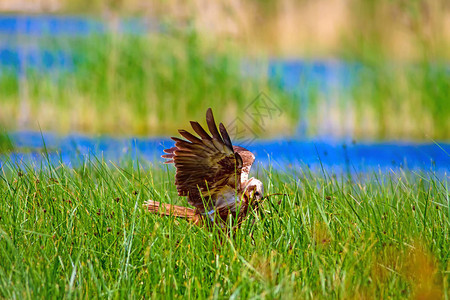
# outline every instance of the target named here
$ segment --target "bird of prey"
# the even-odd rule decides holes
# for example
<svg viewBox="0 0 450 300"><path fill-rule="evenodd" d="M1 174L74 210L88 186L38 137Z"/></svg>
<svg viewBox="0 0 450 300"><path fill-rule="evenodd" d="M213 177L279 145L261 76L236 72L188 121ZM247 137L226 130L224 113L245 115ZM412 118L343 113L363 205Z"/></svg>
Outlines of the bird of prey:
<svg viewBox="0 0 450 300"><path fill-rule="evenodd" d="M262 182L254 178L249 178L249 173L255 157L249 150L238 146L233 146L224 124L220 123L218 131L211 108L206 112L206 121L210 134L208 134L198 122L191 121L191 125L198 137L185 130L179 130L180 135L186 140L175 137L171 137L175 142L175 147L164 150L163 158L167 159L166 163L174 163L176 168L175 183L179 196L187 196L188 203L195 208L191 208L162 203L150 200L146 201L144 205L150 212L184 218L198 225L212 222L224 226L230 216L240 223L246 216L250 207L255 207L263 197L264 188Z"/></svg>

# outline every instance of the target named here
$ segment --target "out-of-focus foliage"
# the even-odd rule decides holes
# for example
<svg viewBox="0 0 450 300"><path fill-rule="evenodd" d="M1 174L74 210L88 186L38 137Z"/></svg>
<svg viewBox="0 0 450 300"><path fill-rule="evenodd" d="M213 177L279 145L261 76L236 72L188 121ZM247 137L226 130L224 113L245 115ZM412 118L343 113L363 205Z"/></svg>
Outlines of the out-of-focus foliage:
<svg viewBox="0 0 450 300"><path fill-rule="evenodd" d="M246 75L242 63L242 55L234 52L217 51L205 43L193 32L138 35L105 34L86 37L69 37L55 46L61 47L75 57L73 70L47 74L42 74L37 71L30 71L22 78L13 74L0 77L0 92L3 109L0 114L4 126L10 129L15 129L19 120L24 119L28 128L66 132L70 130L95 133L128 134L165 134L172 133L192 119L203 119L207 108L212 107L217 117L226 124L231 122L237 117L243 117L245 107L263 91L270 93L271 99L284 109L283 118L265 127L266 134L273 134L280 131L293 132L298 117L299 105L296 101L292 101L281 88L270 84L265 73L252 76ZM249 126L253 126L252 120L247 120Z"/></svg>
<svg viewBox="0 0 450 300"><path fill-rule="evenodd" d="M14 149L14 147L13 143L7 133L5 132L0 128L0 153L10 151Z"/></svg>
<svg viewBox="0 0 450 300"><path fill-rule="evenodd" d="M70 14L79 13L99 16L112 21L121 16L136 16L154 19L183 26L188 24L202 35L214 36L219 39L232 39L251 53L278 55L321 57L332 56L345 52L365 56L368 52L377 55L382 54L391 58L402 59L422 58L425 50L428 57L450 58L450 3L446 0L281 0L249 0L226 1L180 0L151 1L139 0L74 0L44 0L31 2L26 0L4 0L0 5L0 11L10 11Z"/></svg>
<svg viewBox="0 0 450 300"><path fill-rule="evenodd" d="M198 0L180 1L78 1L59 1L57 6L45 1L34 11L66 13L86 13L105 20L113 28L121 17L137 16L163 25L164 30L141 36L132 36L113 33L65 41L65 49L77 54L76 69L70 74L54 74L50 76L31 74L19 79L3 70L0 80L0 124L9 129L26 128L47 130L142 134L171 134L190 119L203 117L205 108L211 106L222 120L229 123L237 116L242 116L242 109L264 90L285 112L283 118L265 127L265 135L293 133L300 122L306 123L308 135L325 134L363 138L441 139L450 139L450 69L450 3L444 0L391 1L387 0L277 1L223 1L203 2ZM272 56L323 60L332 57L347 63L363 65L350 92L333 95L331 100L324 95L320 86L312 87L298 83L298 89L309 96L306 101L284 91L281 86L267 81L265 63ZM242 66L249 60L257 61L261 71L255 76L246 76ZM330 132L323 130L326 123Z"/></svg>

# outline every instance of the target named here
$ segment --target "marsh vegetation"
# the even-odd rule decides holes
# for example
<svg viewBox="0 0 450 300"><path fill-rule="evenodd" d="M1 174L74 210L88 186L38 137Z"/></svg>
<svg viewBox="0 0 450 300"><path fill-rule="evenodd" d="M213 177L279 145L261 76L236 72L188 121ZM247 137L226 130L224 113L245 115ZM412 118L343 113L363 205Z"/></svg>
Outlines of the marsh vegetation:
<svg viewBox="0 0 450 300"><path fill-rule="evenodd" d="M0 190L1 204L0 258L3 263L0 269L0 293L4 298L93 297L123 298L160 297L227 298L231 297L256 298L361 298L412 297L434 299L449 296L449 204L448 178L439 178L429 174L398 173L384 174L363 174L355 180L336 177L331 174L313 173L305 169L289 174L269 169L259 169L257 176L265 182L268 193L285 193L287 196L273 196L264 202L259 213L251 215L235 235L227 237L173 218L149 214L141 207L146 199L185 205L185 200L177 197L173 181L173 170L134 161L123 161L119 166L92 159L74 170L63 165L21 166L8 163L2 167Z"/></svg>

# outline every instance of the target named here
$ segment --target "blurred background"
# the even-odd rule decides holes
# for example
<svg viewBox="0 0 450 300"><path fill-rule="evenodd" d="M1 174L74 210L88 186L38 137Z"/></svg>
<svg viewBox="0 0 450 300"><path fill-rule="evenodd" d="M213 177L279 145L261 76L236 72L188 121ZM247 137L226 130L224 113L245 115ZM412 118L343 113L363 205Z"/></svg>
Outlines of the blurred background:
<svg viewBox="0 0 450 300"><path fill-rule="evenodd" d="M43 141L55 151L85 153L95 149L103 151L119 148L125 152L134 147L146 153L159 153L166 140L157 138L176 134L177 129L186 128L189 120L203 121L206 109L211 106L217 119L232 128L234 139L243 140L261 154L287 152L286 157L308 163L308 154L312 159L338 152L331 160L345 162L352 160L397 165L416 160L419 165L449 167L450 113L450 2L445 0L347 0L215 1L197 0L177 1L27 0L1 0L0 5L0 147L4 153L33 151L43 147ZM300 147L294 158L288 147Z"/></svg>

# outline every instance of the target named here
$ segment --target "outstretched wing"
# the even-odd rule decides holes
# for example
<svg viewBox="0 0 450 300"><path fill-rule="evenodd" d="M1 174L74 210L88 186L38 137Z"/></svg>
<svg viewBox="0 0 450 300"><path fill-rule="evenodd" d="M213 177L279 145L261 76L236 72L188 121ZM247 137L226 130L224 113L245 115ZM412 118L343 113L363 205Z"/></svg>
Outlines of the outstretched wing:
<svg viewBox="0 0 450 300"><path fill-rule="evenodd" d="M211 209L219 195L240 187L243 162L239 154L234 151L230 138L223 124L221 123L218 130L210 107L206 114L206 119L209 130L212 136L207 133L198 122L191 122L192 129L200 136L195 136L187 131L183 130L178 131L186 140L174 137L171 138L176 142L175 147L164 150L166 154L161 157L169 159L166 163L174 163L177 169L175 182L179 196L188 196L188 202L202 212Z"/></svg>

